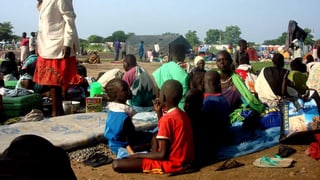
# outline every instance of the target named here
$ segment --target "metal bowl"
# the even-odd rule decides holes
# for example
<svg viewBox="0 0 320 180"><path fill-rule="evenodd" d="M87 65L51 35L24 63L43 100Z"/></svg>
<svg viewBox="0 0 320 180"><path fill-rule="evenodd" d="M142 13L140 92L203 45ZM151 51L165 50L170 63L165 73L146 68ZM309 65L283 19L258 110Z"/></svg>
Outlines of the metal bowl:
<svg viewBox="0 0 320 180"><path fill-rule="evenodd" d="M76 112L79 108L80 106L80 102L78 101L63 101L62 103L63 109L65 114L72 114Z"/></svg>

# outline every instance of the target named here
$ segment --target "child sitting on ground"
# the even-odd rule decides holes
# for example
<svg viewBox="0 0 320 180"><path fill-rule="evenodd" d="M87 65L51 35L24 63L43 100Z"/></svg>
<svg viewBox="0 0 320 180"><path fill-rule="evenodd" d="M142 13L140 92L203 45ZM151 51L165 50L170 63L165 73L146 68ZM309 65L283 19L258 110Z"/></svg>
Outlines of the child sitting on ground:
<svg viewBox="0 0 320 180"><path fill-rule="evenodd" d="M230 126L230 122L229 118L230 110L229 105L225 97L221 93L221 89L220 74L216 71L211 70L205 73L204 82L204 87L205 91L204 95L203 110L205 117L209 118L208 123L208 127L210 127L212 132L208 138L212 140L211 143L213 146L209 147L211 150L211 152L215 151L217 147L221 146L221 145L225 144L228 139L228 127Z"/></svg>
<svg viewBox="0 0 320 180"><path fill-rule="evenodd" d="M190 120L185 112L178 108L178 105L182 97L182 86L177 80L166 80L161 89L159 98L154 101L154 107L159 119L158 126L158 133L156 137L157 143L155 144L158 148L153 148L150 153L138 153L131 155L126 159L115 160L113 163L113 169L118 172L136 172L161 173L171 173L181 171L193 161L194 155L193 137L192 128Z"/></svg>
<svg viewBox="0 0 320 180"><path fill-rule="evenodd" d="M70 87L66 90L66 94L65 96L66 100L71 100L80 101L81 105L84 105L85 103L85 98L89 96L88 87L89 89L89 83L87 79L86 80L87 74L87 70L85 66L79 63L77 63L77 75L79 78L79 83Z"/></svg>
<svg viewBox="0 0 320 180"><path fill-rule="evenodd" d="M107 98L109 102L107 107L108 111L108 115L105 129L104 136L108 141L109 147L113 153L117 154L120 147L129 149L127 150L132 153L132 149L130 145L132 144L133 139L135 131L135 128L132 122L132 116L136 113L130 106L126 105L126 101L131 98L132 95L127 83L120 79L116 78L109 81L104 88Z"/></svg>
<svg viewBox="0 0 320 180"><path fill-rule="evenodd" d="M302 58L295 58L292 62L291 60L290 66L291 70L288 75L288 79L290 82L290 86L294 88L298 93L298 95L302 95L306 93L306 91L308 88L306 84L307 80L308 80L308 76L306 72L304 72L306 68L306 65L302 63ZM290 95L293 95L295 93L290 93Z"/></svg>
<svg viewBox="0 0 320 180"><path fill-rule="evenodd" d="M200 90L195 88L191 88L187 93L185 97L184 109L191 121L193 132L194 146L195 156L193 166L198 168L206 164L208 158L208 150L207 146L208 142L207 141L204 137L207 137L207 134L212 134L208 132L210 132L211 128L207 126L207 122L208 118L205 118L205 117L202 110L203 102L203 91ZM210 152L209 152L210 155L212 153Z"/></svg>
<svg viewBox="0 0 320 180"><path fill-rule="evenodd" d="M5 55L5 60L0 63L0 73L4 74L3 75L3 79L6 83L6 81L18 80L19 78L18 67L15 61L15 54L12 52L7 52Z"/></svg>

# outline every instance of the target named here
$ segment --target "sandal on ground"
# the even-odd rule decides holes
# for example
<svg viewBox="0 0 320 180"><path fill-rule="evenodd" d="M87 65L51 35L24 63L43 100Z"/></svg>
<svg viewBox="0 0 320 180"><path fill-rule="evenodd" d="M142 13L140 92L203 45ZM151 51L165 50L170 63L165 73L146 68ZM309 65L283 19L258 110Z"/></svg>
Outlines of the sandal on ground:
<svg viewBox="0 0 320 180"><path fill-rule="evenodd" d="M232 159L229 159L225 161L221 166L216 169L216 171L220 171L228 169L236 168L239 167L244 166L244 164Z"/></svg>
<svg viewBox="0 0 320 180"><path fill-rule="evenodd" d="M113 159L108 157L107 155L100 153L95 153L90 156L89 157L89 158L82 162L85 164L85 165L94 167L98 167L104 165L109 164L113 162Z"/></svg>
<svg viewBox="0 0 320 180"><path fill-rule="evenodd" d="M283 158L288 157L296 152L296 149L293 148L289 146L284 145L280 145L279 147L278 154L280 156Z"/></svg>
<svg viewBox="0 0 320 180"><path fill-rule="evenodd" d="M258 167L267 167L282 168L291 167L294 160L289 158L282 158L279 156L274 157L276 158L272 158L264 156L262 157L257 159L253 162L253 166L254 165Z"/></svg>

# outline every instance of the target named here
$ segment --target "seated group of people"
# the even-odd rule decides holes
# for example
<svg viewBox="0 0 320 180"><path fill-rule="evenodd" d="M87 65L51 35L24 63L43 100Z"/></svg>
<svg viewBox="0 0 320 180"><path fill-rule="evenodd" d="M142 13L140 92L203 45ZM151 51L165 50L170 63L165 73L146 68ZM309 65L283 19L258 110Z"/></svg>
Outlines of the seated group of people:
<svg viewBox="0 0 320 180"><path fill-rule="evenodd" d="M36 54L31 54L19 65L17 61L14 52L10 51L4 54L5 55L0 65L0 87L4 87L7 88L5 92L13 90L12 91L18 90L26 93L20 93L16 95L20 96L31 93L36 93L40 94L44 97L51 97L49 92L51 87L38 84L34 80L35 71L37 63L38 57ZM77 62L77 75L80 80L76 85L69 86L64 88L65 91L63 99L68 100L78 100L84 103L85 99L88 95L88 91L87 90L89 86L88 82L85 78L87 75L85 66ZM10 96L9 93L4 93L4 96ZM11 84L15 84L15 86L11 86Z"/></svg>
<svg viewBox="0 0 320 180"><path fill-rule="evenodd" d="M33 77L35 70L37 58L37 54L30 54L23 62L20 66L18 66L14 52L10 51L6 53L4 59L1 63L0 68L0 72L2 76L1 79L1 83L0 87L4 87L6 85L4 85L6 81L17 81L15 88L21 88L30 89L37 93L42 93L46 91L46 88L43 87L33 82Z"/></svg>
<svg viewBox="0 0 320 180"><path fill-rule="evenodd" d="M119 159L113 162L113 168L119 172L129 172L170 173L182 170L191 164L199 166L210 163L214 160L214 153L220 146L227 145L230 137L228 135L228 128L231 124L229 117L233 107L240 105L241 97L242 93L236 93L236 89L230 86L231 78L242 81L240 77L234 75L232 68L232 59L229 53L224 51L217 54L218 59L217 64L222 73L220 74L216 71L210 71L206 72L203 70L204 64L203 59L198 59L196 63L200 66L189 74L184 68L185 48L183 45L175 45L170 50L169 57L170 61L164 64L152 73L152 77L141 67L137 65L134 55L127 55L123 61L125 72L122 78L117 78L113 79L106 84L104 88L107 98L110 102L108 105L108 116L104 134L108 142L111 149L115 154L122 153L124 148L128 153L130 158ZM141 149L141 143L136 138L140 136L135 131L132 121L132 117L141 107L156 111L159 120L157 133L145 135L144 138L149 137L150 141L144 149ZM244 92L245 97L253 102L248 103L255 109L261 113L263 106L258 100L253 101ZM212 140L212 143L205 142L203 137L207 137ZM149 153L135 153L145 149ZM221 81L226 81L222 85Z"/></svg>
<svg viewBox="0 0 320 180"><path fill-rule="evenodd" d="M308 89L303 78L297 75L303 65L302 60L298 59L291 62L291 71L284 69L284 57L280 54L276 54L273 58L273 67L264 67L258 76L253 73L247 57L239 57L240 66L235 69L231 55L226 51L218 51L216 64L219 71L209 70L204 70L205 61L198 56L195 60L196 67L188 73L184 68L185 49L183 45L176 45L171 47L169 54L169 62L164 64L152 73L152 77L141 67L137 65L134 55L128 55L123 61L125 72L122 79L116 78L108 82L104 88L110 103L107 123L105 129L105 137L108 141L110 147L115 154L125 151L129 154L128 158L118 159L113 162L114 171L121 172L171 173L185 169L191 164L199 167L214 161L214 153L219 147L228 145L232 138L228 131L233 122L244 120L232 117L233 113L239 109L250 109L258 114L258 119L265 108L277 105L281 97L295 95L286 90L291 88L299 94L303 94ZM150 143L142 149L135 131L132 121L132 116L136 113L137 107L147 107L157 113L159 119L157 132L150 135ZM247 76L251 76L252 83L245 83ZM146 150L148 152L138 153L142 150ZM208 143L206 139L212 140ZM275 96L270 96L271 92ZM141 102L146 102L142 106Z"/></svg>
<svg viewBox="0 0 320 180"><path fill-rule="evenodd" d="M303 71L301 59L291 61L291 71L284 69L284 57L280 54L274 54L272 67L265 67L256 78L252 78L255 82L254 86L244 83L251 69L247 57L239 57L240 68L236 71L230 54L226 51L219 51L216 56L216 64L219 71L209 70L204 70L205 61L199 57L195 59L196 68L189 73L184 68L186 67L184 62L186 51L185 45L176 44L169 49L169 62L165 63L150 75L141 67L137 63L134 55L127 55L123 62L125 72L121 78L115 78L111 80L103 87L108 101L108 115L104 135L113 153L117 154L127 152L126 158L118 159L113 162L113 169L118 172L172 173L183 170L193 165L200 167L214 161L215 153L219 147L228 145L232 138L228 131L233 122L242 120L232 116L237 109L250 109L260 115L266 106L275 106L281 97L295 94L288 92L288 86L301 94L311 86L304 86L304 80L297 72ZM137 112L152 111L156 112L158 119L158 128L157 132L140 133L136 131L132 119L133 115ZM313 69L319 65L314 64L309 73L309 77L313 76Z"/></svg>

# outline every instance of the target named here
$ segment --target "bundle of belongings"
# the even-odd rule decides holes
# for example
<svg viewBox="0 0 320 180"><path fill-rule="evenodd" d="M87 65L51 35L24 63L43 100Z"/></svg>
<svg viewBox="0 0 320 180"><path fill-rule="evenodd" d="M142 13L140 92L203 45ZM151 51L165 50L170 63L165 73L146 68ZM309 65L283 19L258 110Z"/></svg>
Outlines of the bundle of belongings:
<svg viewBox="0 0 320 180"><path fill-rule="evenodd" d="M306 144L312 142L314 138L314 134L320 133L320 124L319 107L319 103L317 99L312 97L312 93L316 93L311 91L307 97L299 97L295 98L295 97L291 98L283 99L280 104L280 109L282 117L280 141L281 143L292 144Z"/></svg>
<svg viewBox="0 0 320 180"><path fill-rule="evenodd" d="M94 51L89 54L87 62L91 64L97 64L101 63L100 58L100 56L96 53L98 52Z"/></svg>

